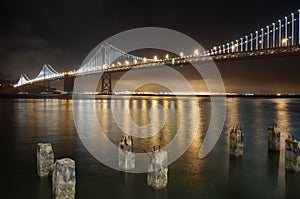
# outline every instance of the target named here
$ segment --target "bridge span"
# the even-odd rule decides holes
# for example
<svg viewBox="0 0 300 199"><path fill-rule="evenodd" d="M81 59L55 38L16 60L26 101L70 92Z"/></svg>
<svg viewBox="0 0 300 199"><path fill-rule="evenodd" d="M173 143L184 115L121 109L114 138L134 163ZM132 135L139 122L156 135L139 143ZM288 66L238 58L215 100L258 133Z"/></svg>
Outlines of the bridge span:
<svg viewBox="0 0 300 199"><path fill-rule="evenodd" d="M192 63L204 63L210 61L220 62L262 58L273 57L296 55L300 55L300 8L299 10L271 24L239 38L218 46L215 46L208 50L193 49L189 52L181 52L179 55L172 57L166 54L164 58L160 59L156 56L152 58L141 57L130 54L121 50L116 47L109 44L104 44L99 47L91 58L84 63L82 67L77 70L59 73L49 65L44 65L37 77L31 79L25 74L21 75L15 87L23 87L34 84L42 83L46 84L54 80L64 80L64 92L72 92L74 80L77 76L82 76L103 73L102 78L102 85L101 92L106 93L111 93L112 89L111 82L111 73L141 68L155 67L165 65L173 67L186 65Z"/></svg>

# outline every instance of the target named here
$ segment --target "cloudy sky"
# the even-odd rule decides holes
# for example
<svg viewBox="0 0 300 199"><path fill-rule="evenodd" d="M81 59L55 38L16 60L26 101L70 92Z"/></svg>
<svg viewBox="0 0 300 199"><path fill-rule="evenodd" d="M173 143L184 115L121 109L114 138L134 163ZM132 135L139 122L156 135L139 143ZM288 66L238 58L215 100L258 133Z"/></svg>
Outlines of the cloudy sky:
<svg viewBox="0 0 300 199"><path fill-rule="evenodd" d="M30 0L26 1L7 1L1 2L0 11L1 18L0 45L0 79L8 78L17 80L20 73L25 73L32 78L36 76L44 63L50 64L58 71L65 71L78 68L85 57L98 43L113 35L126 30L134 28L151 26L169 28L183 33L193 38L206 48L227 42L254 31L298 10L300 6L300 1L260 1L256 0L250 1L193 1L187 0L183 1L169 0L161 1L157 0L145 1L130 0L126 1L98 0L75 1L59 0L44 1L38 0ZM300 56L220 63L216 63L223 77L227 91L231 92L300 93Z"/></svg>

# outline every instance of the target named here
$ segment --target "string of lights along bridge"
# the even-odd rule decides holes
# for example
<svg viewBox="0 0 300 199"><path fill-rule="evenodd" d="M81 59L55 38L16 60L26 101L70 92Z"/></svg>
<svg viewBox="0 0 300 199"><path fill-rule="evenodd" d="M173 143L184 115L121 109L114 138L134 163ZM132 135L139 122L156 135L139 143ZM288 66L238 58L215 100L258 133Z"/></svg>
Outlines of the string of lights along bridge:
<svg viewBox="0 0 300 199"><path fill-rule="evenodd" d="M245 59L253 57L266 56L271 56L300 53L300 8L299 10L271 24L239 38L237 39L201 52L199 49L191 49L191 53L182 52L176 57L170 57L168 53L163 59L160 59L156 56L150 59L148 58L135 56L127 53L109 44L105 44L99 47L95 54L80 68L72 71L59 73L53 69L50 65L44 65L37 77L30 80L26 74L22 74L18 82L14 87L17 87L40 82L66 78L97 73L108 73L116 71L128 70L132 68L137 68L150 67L160 65L171 65L182 64L187 62L212 60L217 61L221 61L241 59Z"/></svg>

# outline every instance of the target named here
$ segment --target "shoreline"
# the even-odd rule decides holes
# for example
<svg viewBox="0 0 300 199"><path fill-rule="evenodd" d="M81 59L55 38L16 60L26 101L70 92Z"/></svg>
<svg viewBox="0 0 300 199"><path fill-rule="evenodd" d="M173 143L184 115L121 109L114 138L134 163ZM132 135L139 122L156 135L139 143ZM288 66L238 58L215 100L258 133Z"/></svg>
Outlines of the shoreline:
<svg viewBox="0 0 300 199"><path fill-rule="evenodd" d="M116 97L195 97L193 96L200 97L210 97L210 95L173 95L145 94L124 94L112 95L102 94L99 94L95 95L77 95L76 98L79 99L96 99ZM0 99L73 99L73 95L71 94L0 94ZM280 96L273 94L268 94L246 95L238 94L236 95L213 95L213 97L217 97L236 98L253 98L251 99L260 98L300 98L300 95L280 95Z"/></svg>

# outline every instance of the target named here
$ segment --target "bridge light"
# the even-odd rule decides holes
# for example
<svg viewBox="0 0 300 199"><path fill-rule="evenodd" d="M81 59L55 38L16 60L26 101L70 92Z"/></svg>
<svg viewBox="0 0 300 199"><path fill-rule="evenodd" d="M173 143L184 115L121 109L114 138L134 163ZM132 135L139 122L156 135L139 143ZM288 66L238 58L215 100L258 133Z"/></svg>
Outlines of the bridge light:
<svg viewBox="0 0 300 199"><path fill-rule="evenodd" d="M117 65L119 66L123 65L119 62L117 62Z"/></svg>
<svg viewBox="0 0 300 199"><path fill-rule="evenodd" d="M148 62L147 61L146 57L144 57L143 60L144 63Z"/></svg>
<svg viewBox="0 0 300 199"><path fill-rule="evenodd" d="M288 38L283 38L282 40L282 44L286 46L288 43Z"/></svg>
<svg viewBox="0 0 300 199"><path fill-rule="evenodd" d="M184 57L184 53L182 52L180 52L180 57Z"/></svg>
<svg viewBox="0 0 300 199"><path fill-rule="evenodd" d="M155 60L153 61L158 61L158 57L155 55L153 59Z"/></svg>
<svg viewBox="0 0 300 199"><path fill-rule="evenodd" d="M199 50L197 49L194 50L194 55L197 56L199 56Z"/></svg>
<svg viewBox="0 0 300 199"><path fill-rule="evenodd" d="M165 59L169 59L169 54L166 54L165 57Z"/></svg>
<svg viewBox="0 0 300 199"><path fill-rule="evenodd" d="M125 62L125 65L129 65L129 61L127 59Z"/></svg>
<svg viewBox="0 0 300 199"><path fill-rule="evenodd" d="M299 22L298 29L298 43L300 46L300 9L298 9L298 24Z"/></svg>
<svg viewBox="0 0 300 199"><path fill-rule="evenodd" d="M134 60L134 64L137 64L137 60L135 58Z"/></svg>

